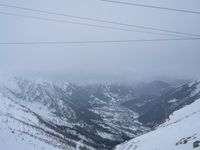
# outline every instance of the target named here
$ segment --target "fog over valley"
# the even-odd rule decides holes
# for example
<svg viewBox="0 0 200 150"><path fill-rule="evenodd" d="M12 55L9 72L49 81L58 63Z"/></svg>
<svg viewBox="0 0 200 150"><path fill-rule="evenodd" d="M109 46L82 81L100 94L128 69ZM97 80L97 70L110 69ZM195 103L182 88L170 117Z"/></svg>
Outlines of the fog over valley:
<svg viewBox="0 0 200 150"><path fill-rule="evenodd" d="M0 149L5 150L200 150L200 43L200 0L169 0L165 1L139 0L55 0L0 0Z"/></svg>

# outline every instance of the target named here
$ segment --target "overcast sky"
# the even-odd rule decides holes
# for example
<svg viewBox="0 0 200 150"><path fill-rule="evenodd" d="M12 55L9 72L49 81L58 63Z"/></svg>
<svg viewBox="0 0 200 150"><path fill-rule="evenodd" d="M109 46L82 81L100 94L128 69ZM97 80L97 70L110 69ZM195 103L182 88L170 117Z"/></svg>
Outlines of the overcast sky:
<svg viewBox="0 0 200 150"><path fill-rule="evenodd" d="M184 77L191 78L200 78L200 39L193 41L176 41L154 42L120 43L92 44L74 44L52 45L0 45L0 75L4 76L11 75L44 76L69 80L80 81L105 80L113 80L122 81L150 79L161 77L169 77L180 78ZM99 0L20 0L0 0L0 4L7 4L68 14L107 20L125 23L171 30L196 34L200 34L200 15L196 14L183 13L124 5L110 3ZM154 35L142 33L125 31L121 31L63 23L38 20L9 16L0 15L0 42L21 42L54 41L80 41L103 40L151 39L164 38L175 38L170 36L166 36ZM168 7L191 10L196 11L200 11L200 0L169 0L165 1L141 0L126 0L126 2L133 2L150 5L154 5ZM28 15L86 23L124 28L134 30L142 30L136 28L126 27L115 25L82 20L21 10L6 8L0 6L0 12L10 12L19 14Z"/></svg>

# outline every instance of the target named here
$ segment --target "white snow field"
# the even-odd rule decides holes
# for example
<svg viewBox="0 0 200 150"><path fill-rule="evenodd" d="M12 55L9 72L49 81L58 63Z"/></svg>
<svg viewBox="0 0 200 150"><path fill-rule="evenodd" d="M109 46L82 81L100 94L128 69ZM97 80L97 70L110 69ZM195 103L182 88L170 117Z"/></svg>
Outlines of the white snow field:
<svg viewBox="0 0 200 150"><path fill-rule="evenodd" d="M79 150L80 146L84 146L80 143L76 141L72 141L63 137L64 136L46 127L42 124L39 121L36 115L28 108L14 101L10 98L6 97L0 93L0 149L3 150Z"/></svg>
<svg viewBox="0 0 200 150"><path fill-rule="evenodd" d="M196 141L200 141L200 99L198 99L198 100L191 104L186 106L181 109L174 112L169 118L166 122L161 125L155 130L146 134L140 136L136 138L126 142L116 147L116 150L194 150L199 150L200 148L200 144L199 147L193 148L193 143Z"/></svg>

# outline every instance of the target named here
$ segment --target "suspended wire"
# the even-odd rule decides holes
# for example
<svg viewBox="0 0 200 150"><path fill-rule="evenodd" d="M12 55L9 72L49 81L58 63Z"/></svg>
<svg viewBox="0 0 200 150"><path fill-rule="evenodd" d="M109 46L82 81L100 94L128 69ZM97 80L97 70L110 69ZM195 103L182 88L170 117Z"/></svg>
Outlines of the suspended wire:
<svg viewBox="0 0 200 150"><path fill-rule="evenodd" d="M179 9L173 8L163 7L150 5L146 5L137 3L133 3L120 1L110 0L100 0L103 1L114 3L123 4L136 6L150 8L158 9L171 11L182 12L187 13L200 14L200 12L196 11L188 10Z"/></svg>
<svg viewBox="0 0 200 150"><path fill-rule="evenodd" d="M165 29L156 28L152 27L142 26L138 25L130 24L125 23L117 22L106 20L99 19L86 17L78 16L67 14L65 14L53 12L42 10L29 8L17 6L4 4L0 4L0 6L5 7L13 8L18 9L29 11L42 13L54 15L67 17L79 19L90 21L100 22L105 23L113 24L123 26L138 28L144 29L157 31L162 32L166 32L176 34L188 36L200 36L200 35L189 33L182 32L169 30Z"/></svg>
<svg viewBox="0 0 200 150"><path fill-rule="evenodd" d="M0 12L0 14L5 15L19 17L34 19L46 21L50 21L62 23L73 24L84 26L94 27L108 29L117 30L124 31L135 32L148 34L157 35L171 36L176 37L187 37L189 36L184 36L171 34L163 33L149 32L147 31L135 30L120 28L116 27L106 26L91 24L79 22L68 21L64 20L55 19L40 17L32 16L28 15L24 15L13 13L4 12Z"/></svg>
<svg viewBox="0 0 200 150"><path fill-rule="evenodd" d="M171 41L177 41L194 40L200 40L200 38L169 38L167 39L149 39L133 40L111 40L105 41L107 40L99 41L47 41L41 42L43 41L33 42L0 42L0 45L44 45L61 44L98 44L115 43L126 43L143 42L154 42Z"/></svg>

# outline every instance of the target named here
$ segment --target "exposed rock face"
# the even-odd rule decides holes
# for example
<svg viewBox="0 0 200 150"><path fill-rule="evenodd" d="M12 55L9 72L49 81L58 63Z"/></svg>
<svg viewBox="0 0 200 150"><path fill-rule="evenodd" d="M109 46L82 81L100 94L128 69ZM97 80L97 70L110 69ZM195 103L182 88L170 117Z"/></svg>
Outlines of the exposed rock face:
<svg viewBox="0 0 200 150"><path fill-rule="evenodd" d="M200 146L200 141L197 141L193 142L193 148L196 148Z"/></svg>

